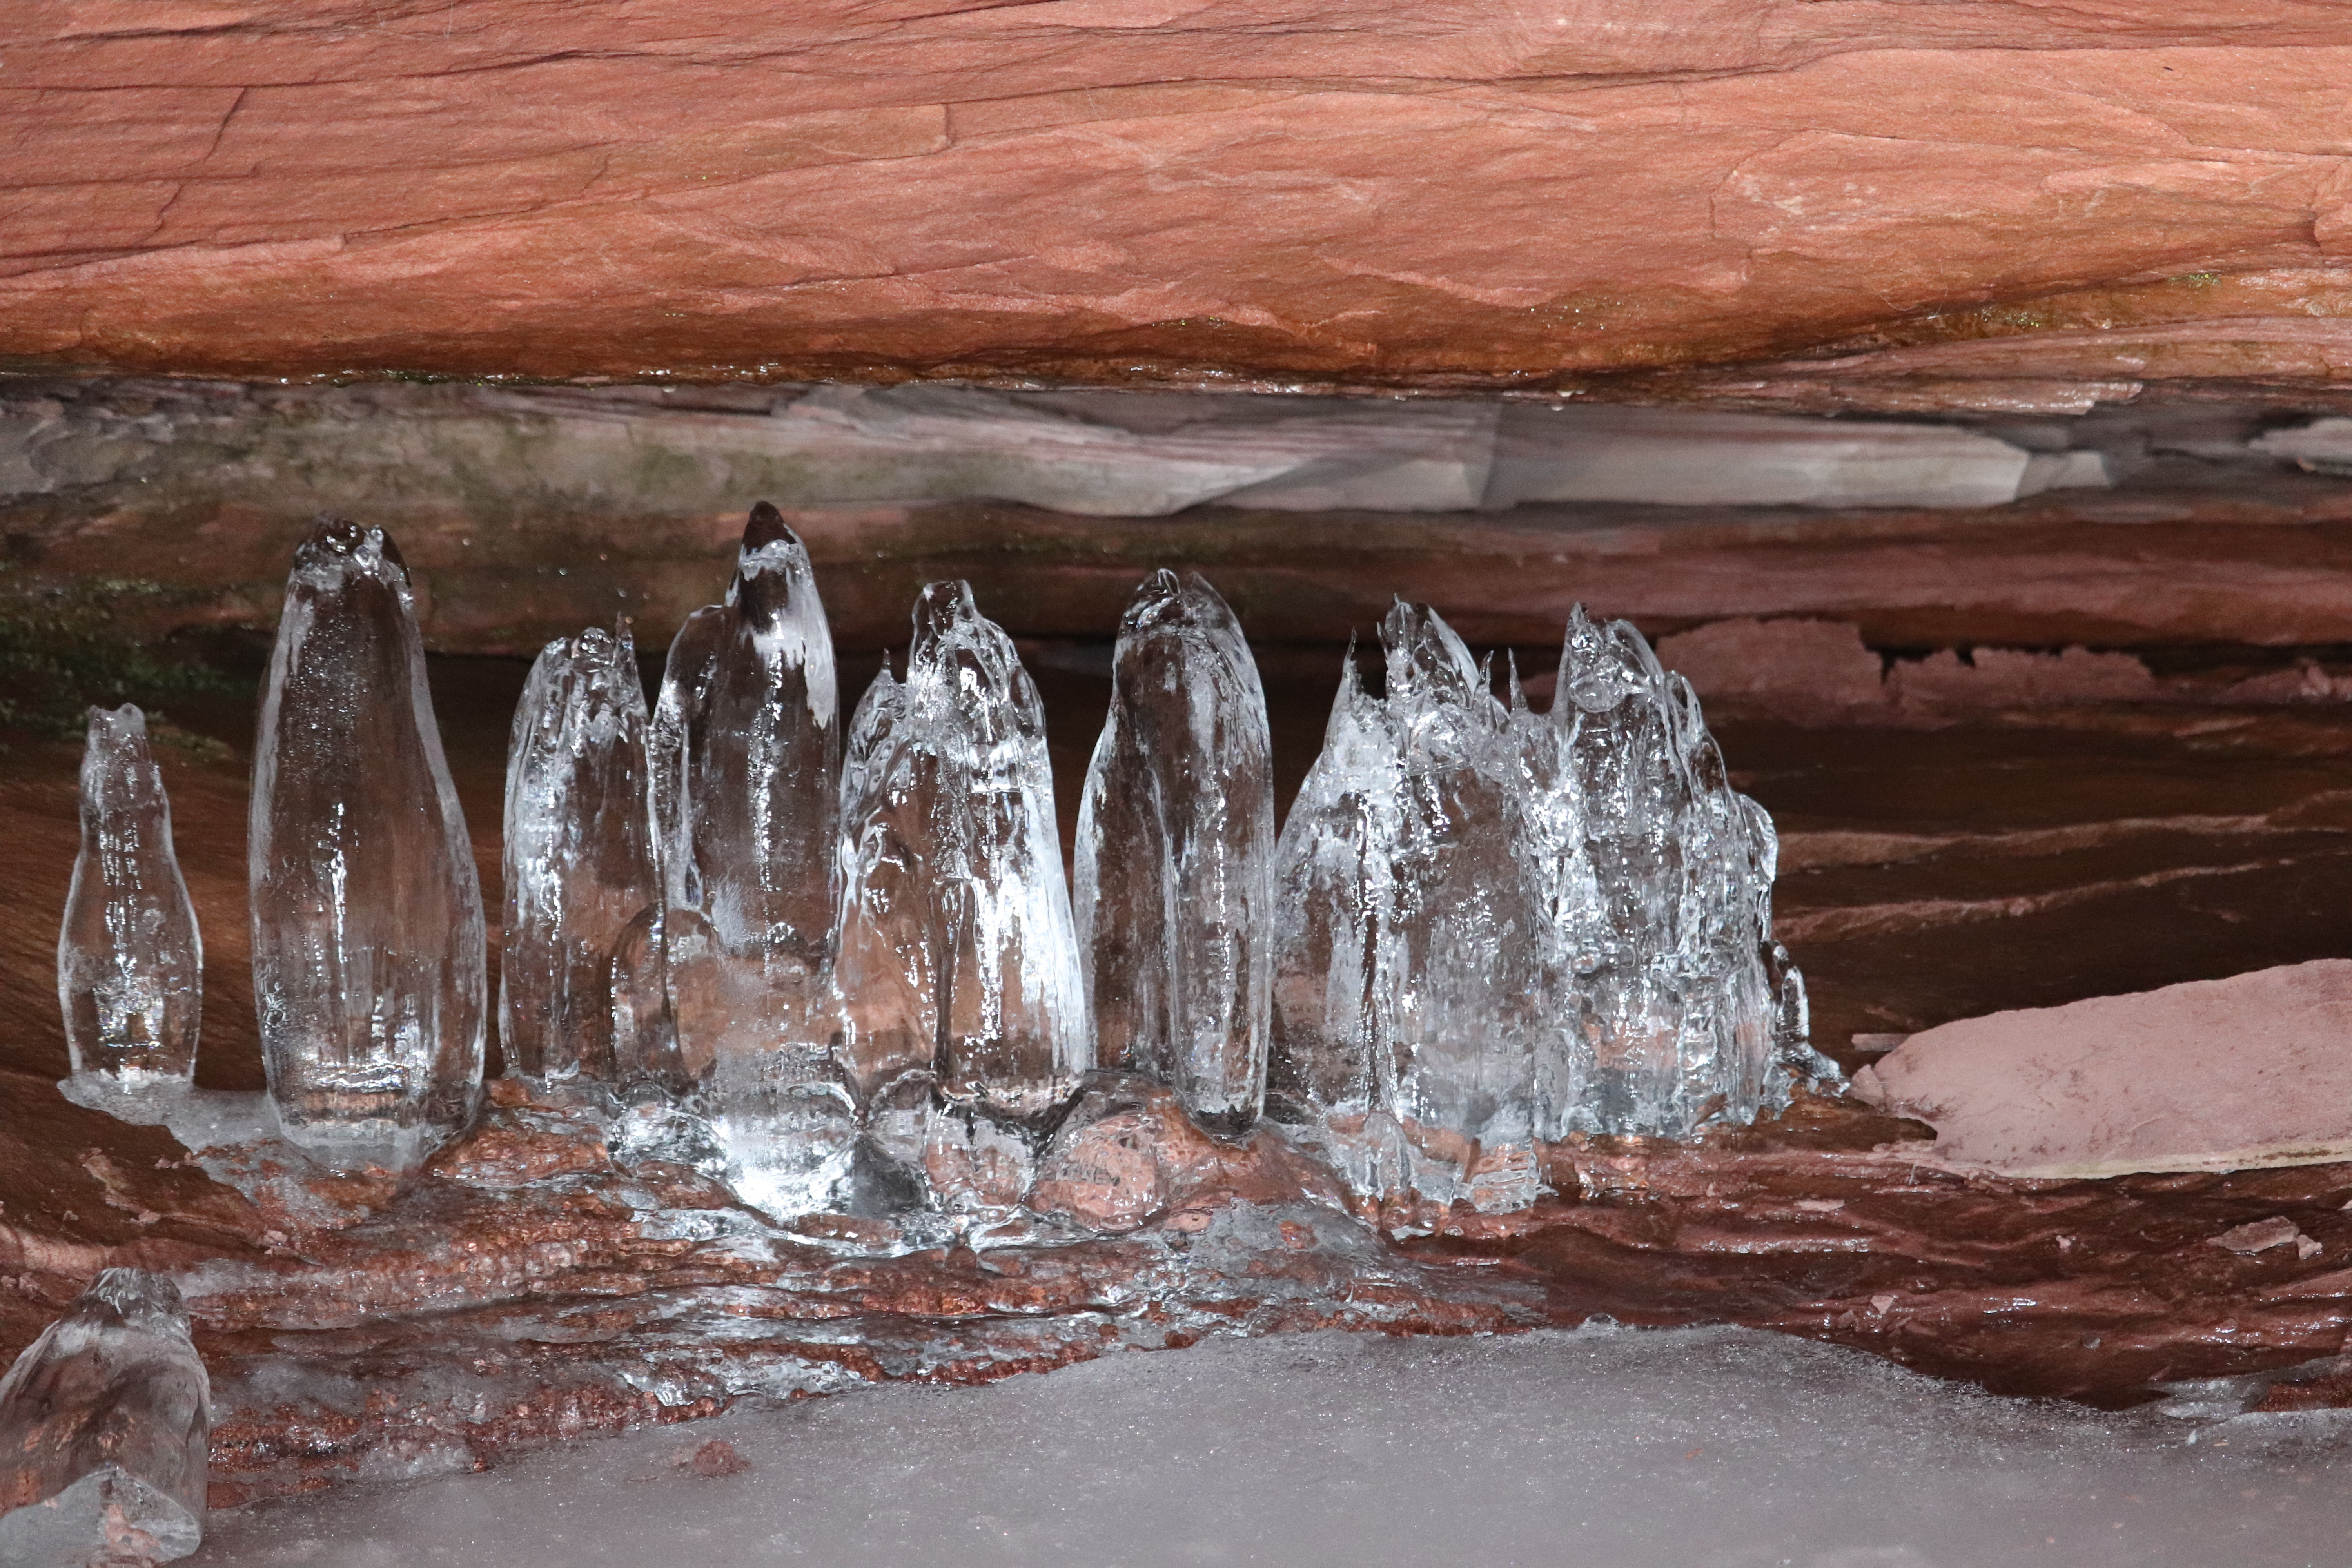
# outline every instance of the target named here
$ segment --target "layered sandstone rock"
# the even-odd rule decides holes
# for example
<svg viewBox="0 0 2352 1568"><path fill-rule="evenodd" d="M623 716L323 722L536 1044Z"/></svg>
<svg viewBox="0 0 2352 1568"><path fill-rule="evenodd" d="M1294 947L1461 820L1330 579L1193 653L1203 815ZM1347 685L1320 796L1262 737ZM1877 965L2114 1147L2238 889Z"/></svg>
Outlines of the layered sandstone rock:
<svg viewBox="0 0 2352 1568"><path fill-rule="evenodd" d="M1183 562L1211 576L1256 642L1345 642L1409 587L1475 641L1555 648L1570 604L1635 618L1654 635L1738 617L1802 617L1853 626L1870 647L2352 644L2352 485L2315 458L2332 427L2238 405L2176 405L2064 419L1979 418L1963 425L1450 403L1097 393L999 395L949 389L349 387L49 378L0 385L0 521L17 590L145 584L118 605L131 631L273 623L288 553L322 510L392 529L417 578L424 633L436 649L519 653L625 613L652 647L723 585L745 505L762 496L786 507L815 561L836 637L853 650L898 643L921 583L969 577L985 610L1019 637L1108 638L1136 584L1156 567Z"/></svg>
<svg viewBox="0 0 2352 1568"><path fill-rule="evenodd" d="M490 0L458 10L415 0L34 0L15 17L0 103L0 351L25 363L280 374L1030 376L1578 388L1618 374L1745 361L1769 366L1684 386L1703 395L1879 406L2075 409L2169 378L2322 388L2347 365L2348 179L2338 122L2352 26L2315 0L2081 9L2000 0L1673 0L1669 5L1097 0L939 8L658 1L621 8Z"/></svg>

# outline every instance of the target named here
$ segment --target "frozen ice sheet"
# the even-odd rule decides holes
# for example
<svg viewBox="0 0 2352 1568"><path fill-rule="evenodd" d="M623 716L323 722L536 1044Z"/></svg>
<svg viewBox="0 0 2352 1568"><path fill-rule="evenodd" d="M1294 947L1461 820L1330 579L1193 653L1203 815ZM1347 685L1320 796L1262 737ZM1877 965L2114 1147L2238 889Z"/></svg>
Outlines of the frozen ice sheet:
<svg viewBox="0 0 2352 1568"><path fill-rule="evenodd" d="M1999 1398L1834 1347L1730 1328L1654 1331L1590 1329L1504 1339L1407 1340L1332 1333L1211 1342L1181 1352L1120 1356L971 1390L896 1386L582 1445L488 1472L215 1515L197 1564L581 1568L652 1563L1020 1564L1029 1565L1538 1563L1557 1568L1941 1568L2033 1563L2096 1568L2351 1563L2352 1476L2341 1460L2352 1418L2339 1414L2187 1419ZM711 1439L725 1439L748 1468L705 1477L688 1461Z"/></svg>

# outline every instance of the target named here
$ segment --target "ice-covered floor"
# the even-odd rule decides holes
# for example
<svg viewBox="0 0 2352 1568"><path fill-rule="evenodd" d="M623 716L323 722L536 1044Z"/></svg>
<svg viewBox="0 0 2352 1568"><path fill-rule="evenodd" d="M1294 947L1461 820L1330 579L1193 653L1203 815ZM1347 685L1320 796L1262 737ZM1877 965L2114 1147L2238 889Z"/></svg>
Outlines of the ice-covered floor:
<svg viewBox="0 0 2352 1568"><path fill-rule="evenodd" d="M1606 1568L1961 1568L1979 1564L2219 1568L2352 1565L2352 1413L2195 1419L1997 1398L1833 1347L1728 1328L1650 1331L1590 1329L1505 1339L1399 1340L1331 1333L1204 1344L1181 1352L1125 1355L975 1389L899 1385L587 1444L497 1469L215 1515L197 1564L352 1568L447 1563L477 1568L676 1568L761 1563L1113 1565L1479 1563ZM730 1442L749 1468L706 1478L685 1461L715 1438Z"/></svg>

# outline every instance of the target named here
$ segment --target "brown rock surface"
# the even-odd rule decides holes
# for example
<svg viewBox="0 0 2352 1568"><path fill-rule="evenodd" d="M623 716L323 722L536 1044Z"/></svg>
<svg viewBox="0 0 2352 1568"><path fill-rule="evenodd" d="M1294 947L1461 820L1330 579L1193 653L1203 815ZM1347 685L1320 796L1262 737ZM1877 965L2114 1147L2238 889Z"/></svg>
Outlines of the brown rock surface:
<svg viewBox="0 0 2352 1568"><path fill-rule="evenodd" d="M1942 1025L1915 1035L1855 1078L1855 1093L1872 1103L1937 1127L1936 1157L1957 1165L2035 1177L2105 1176L2134 1172L2239 1169L2339 1162L2352 1151L2352 962L2336 958L2124 995L2090 998L2054 1008L2012 1010Z"/></svg>
<svg viewBox="0 0 2352 1568"><path fill-rule="evenodd" d="M1853 363L1743 373L1717 395L2058 407L2172 376L2323 387L2343 368L2347 183L2339 121L2352 32L2335 7L2295 0L2180 6L1686 0L1631 14L1610 4L1306 6L1287 0L1091 0L926 9L662 1L619 8L486 0L458 11L418 0L34 0L13 17L0 100L0 351L23 363L259 374L969 375L1559 386L1616 373L1847 347Z"/></svg>

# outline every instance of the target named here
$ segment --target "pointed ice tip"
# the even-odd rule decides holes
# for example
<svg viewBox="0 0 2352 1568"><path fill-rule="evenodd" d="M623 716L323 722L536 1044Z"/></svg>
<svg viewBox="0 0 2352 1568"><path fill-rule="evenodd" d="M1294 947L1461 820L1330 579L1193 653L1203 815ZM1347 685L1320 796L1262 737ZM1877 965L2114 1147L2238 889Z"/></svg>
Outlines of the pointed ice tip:
<svg viewBox="0 0 2352 1568"><path fill-rule="evenodd" d="M143 711L135 704L126 703L116 709L110 710L92 705L86 710L87 743L89 747L118 746L133 742L144 743L146 730Z"/></svg>
<svg viewBox="0 0 2352 1568"><path fill-rule="evenodd" d="M1197 574L1188 585L1171 569L1159 568L1139 586L1120 619L1121 637L1192 619L1202 606L1202 598L1221 607L1223 603Z"/></svg>
<svg viewBox="0 0 2352 1568"><path fill-rule="evenodd" d="M1437 700L1465 700L1473 692L1487 689L1464 641L1432 607L1409 604L1400 597L1384 619L1381 629L1389 699L1393 701L1402 695L1420 690Z"/></svg>
<svg viewBox="0 0 2352 1568"><path fill-rule="evenodd" d="M981 618L969 582L962 580L943 580L927 584L920 592L913 614L913 642L909 654L910 667L918 652L961 624L970 624Z"/></svg>
<svg viewBox="0 0 2352 1568"><path fill-rule="evenodd" d="M770 501L761 500L751 509L741 538L740 549L746 555L782 540L798 541L778 509Z"/></svg>
<svg viewBox="0 0 2352 1568"><path fill-rule="evenodd" d="M297 569L332 559L374 556L385 561L397 569L404 581L409 575L404 560L393 538L382 528L365 527L350 520L321 512L314 521L311 530L295 553Z"/></svg>
<svg viewBox="0 0 2352 1568"><path fill-rule="evenodd" d="M114 1268L103 1270L78 1300L77 1306L100 1305L128 1321L153 1323L157 1319L184 1333L189 1323L180 1290L173 1280L162 1274L133 1268Z"/></svg>

